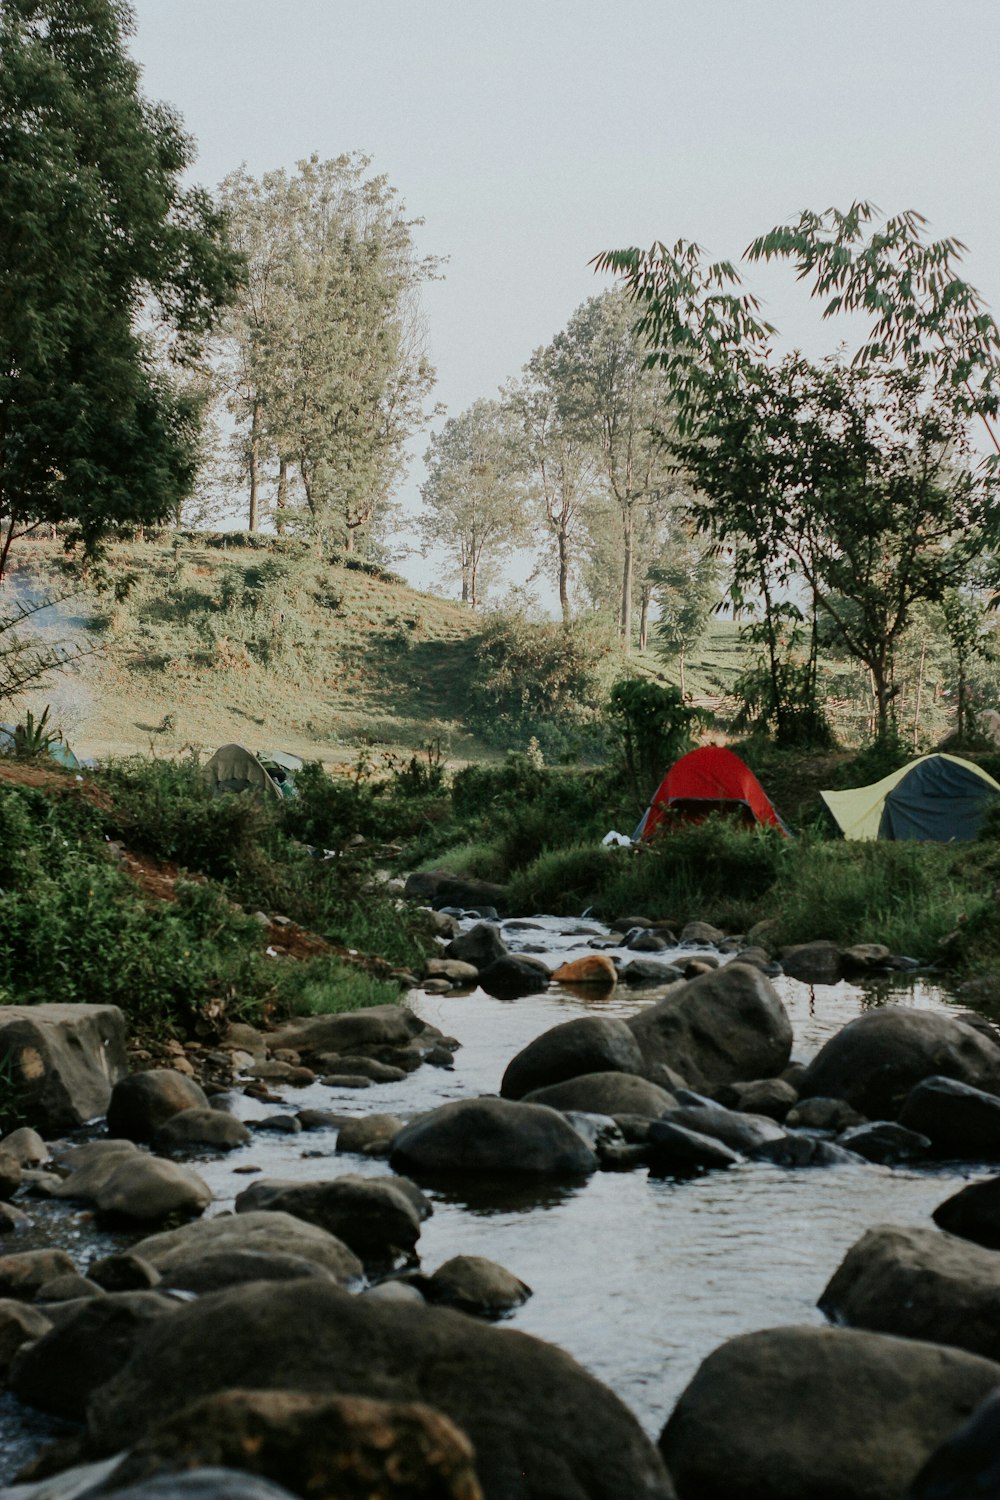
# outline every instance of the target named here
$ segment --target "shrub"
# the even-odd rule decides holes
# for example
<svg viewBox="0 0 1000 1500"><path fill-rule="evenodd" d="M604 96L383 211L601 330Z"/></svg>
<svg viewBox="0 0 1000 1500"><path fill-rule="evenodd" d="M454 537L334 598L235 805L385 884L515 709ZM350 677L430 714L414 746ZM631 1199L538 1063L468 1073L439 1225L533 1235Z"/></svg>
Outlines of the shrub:
<svg viewBox="0 0 1000 1500"><path fill-rule="evenodd" d="M702 711L686 706L678 688L671 686L662 687L646 678L619 679L612 688L607 707L611 743L637 801L644 803L653 792L669 766L693 744L692 733L695 724L704 717Z"/></svg>

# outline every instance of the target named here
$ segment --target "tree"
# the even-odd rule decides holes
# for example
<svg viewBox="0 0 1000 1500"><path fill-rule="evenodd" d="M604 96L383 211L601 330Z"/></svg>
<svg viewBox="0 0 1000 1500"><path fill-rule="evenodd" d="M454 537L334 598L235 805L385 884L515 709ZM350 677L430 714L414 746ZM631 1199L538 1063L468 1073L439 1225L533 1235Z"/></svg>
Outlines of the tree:
<svg viewBox="0 0 1000 1500"><path fill-rule="evenodd" d="M664 559L650 569L649 576L659 613L653 627L654 649L665 661L678 661L680 697L686 699L685 666L686 658L702 639L713 611L721 601L719 562L712 549L694 537L682 535Z"/></svg>
<svg viewBox="0 0 1000 1500"><path fill-rule="evenodd" d="M0 578L15 540L42 525L58 525L89 554L111 533L168 520L193 480L197 405L157 366L149 330L156 327L179 365L191 358L237 284L238 260L225 245L223 217L204 191L181 186L194 149L172 109L148 102L138 90L138 69L124 49L134 18L125 0L7 0L0 12Z"/></svg>
<svg viewBox="0 0 1000 1500"><path fill-rule="evenodd" d="M581 441L589 442L601 456L604 482L617 510L620 533L619 631L626 651L631 645L636 532L641 510L666 493L673 482L671 463L657 435L669 427L671 419L669 388L658 372L649 368L644 346L633 330L634 312L620 291L587 300L552 343L553 379L558 383L563 418Z"/></svg>
<svg viewBox="0 0 1000 1500"><path fill-rule="evenodd" d="M245 293L230 319L223 371L231 411L237 417L248 484L251 527L257 525L259 480L266 457L278 468L276 503L281 510L287 495L289 465L298 467L310 525L317 534L352 552L378 522L402 470L407 439L425 420L424 404L435 378L425 353L416 294L421 283L437 273L438 261L415 253L411 231L420 220L407 220L397 194L384 176L369 176L370 159L356 153L323 162L314 154L291 176L279 170L256 181L243 170L226 179L221 192L250 265Z"/></svg>
<svg viewBox="0 0 1000 1500"><path fill-rule="evenodd" d="M508 415L498 401L479 400L458 417L449 419L438 436L433 437L426 457L428 477L421 491L425 509L418 522L425 552L432 546L441 546L453 559L462 587L462 600L475 609L480 601L484 574L497 565L526 534L526 515L520 486L516 436L511 432Z"/></svg>

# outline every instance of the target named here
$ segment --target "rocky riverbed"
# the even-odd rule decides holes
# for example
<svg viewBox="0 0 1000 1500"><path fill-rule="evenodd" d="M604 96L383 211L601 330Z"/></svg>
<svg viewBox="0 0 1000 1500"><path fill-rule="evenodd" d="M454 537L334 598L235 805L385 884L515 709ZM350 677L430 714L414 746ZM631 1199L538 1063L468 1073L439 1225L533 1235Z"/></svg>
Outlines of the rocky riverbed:
<svg viewBox="0 0 1000 1500"><path fill-rule="evenodd" d="M556 983L514 999L438 983L410 995L411 1021L373 1046L361 1020L339 1017L340 1033L291 1028L261 1044L237 1031L233 1054L257 1082L212 1098L214 1122L188 1080L148 1084L162 1109L119 1083L109 1115L118 1141L83 1159L56 1145L60 1175L29 1165L13 1206L27 1213L3 1242L14 1255L56 1247L70 1257L41 1274L28 1311L65 1330L66 1347L24 1346L2 1411L7 1479L52 1426L35 1408L90 1422L89 1457L124 1445L156 1416L171 1421L173 1381L184 1398L221 1387L263 1381L286 1358L291 1388L337 1392L323 1353L329 1320L350 1327L344 1296L366 1312L342 1348L369 1350L351 1393L420 1396L452 1417L482 1455L474 1481L459 1442L429 1485L385 1494L510 1495L645 1497L672 1493L651 1445L668 1423L662 1446L682 1497L795 1495L820 1482L803 1453L822 1445L821 1392L801 1395L798 1417L787 1383L800 1364L822 1380L831 1337L821 1310L856 1327L841 1382L864 1370L871 1401L884 1400L885 1335L907 1339L895 1361L919 1365L924 1346L959 1343L955 1376L921 1379L924 1407L899 1413L901 1459L853 1489L848 1457L832 1494L901 1496L934 1437L944 1437L1000 1379L1000 1350L961 1329L991 1322L995 1253L935 1228L930 1214L959 1188L988 1178L1000 1154L990 1102L1000 1091L1000 1048L989 1032L969 1024L962 1005L919 976L903 986L892 964L865 983L807 983L773 971L767 954L747 965L735 944L619 940L597 923L542 920L494 924L507 959L557 965L603 957L623 967L637 959L694 976L682 985ZM593 1479L561 1472L570 1459L534 1458L528 1489L517 1489L482 1426L482 1403L498 1400L506 1346L521 1368L522 1443L580 1444L579 1432L556 1435L562 1379L579 1384L576 1407L604 1412L585 1458ZM137 1164L148 1174L146 1139L194 1180L178 1241L158 1244L156 1200L145 1224L123 1221ZM427 1358L424 1300L479 1314L434 1335L437 1362L471 1361L465 1396L428 1378L419 1390L369 1374L396 1337L412 1366ZM766 1476L749 1464L753 1434L718 1427L717 1390L734 1409L747 1401L742 1350L798 1438L764 1443ZM52 1396L80 1348L105 1347L122 1277L140 1300L125 1313L119 1362L69 1375L70 1394ZM244 1254L244 1275L304 1272L275 1262L282 1254L323 1264L317 1283L222 1290ZM537 1345L499 1346L483 1315L568 1351L583 1369L551 1367ZM917 1322L890 1308L908 1275L945 1288ZM249 1326L286 1349L258 1368ZM903 1113L913 1124L865 1136L864 1120ZM274 1414L243 1409L229 1423L278 1422ZM947 1088L913 1086L942 1070L960 1083ZM548 1388L557 1406L540 1419L536 1386ZM146 1281L119 1257L137 1246ZM606 1407L586 1370L623 1402ZM344 1254L314 1248L332 1228ZM900 1232L864 1241L867 1230L889 1222ZM8 1281L0 1311L25 1296ZM401 1196L396 1167L419 1181ZM183 1352L228 1346L225 1359ZM469 916L457 925L466 938L482 923ZM971 1212L976 1225L991 1219L989 1203ZM425 1427L410 1448L435 1448Z"/></svg>

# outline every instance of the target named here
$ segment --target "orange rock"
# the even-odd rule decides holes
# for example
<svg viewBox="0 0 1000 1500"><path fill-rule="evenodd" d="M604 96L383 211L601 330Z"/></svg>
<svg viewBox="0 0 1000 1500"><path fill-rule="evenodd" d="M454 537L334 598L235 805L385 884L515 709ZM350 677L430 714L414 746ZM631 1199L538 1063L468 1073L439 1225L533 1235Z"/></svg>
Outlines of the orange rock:
<svg viewBox="0 0 1000 1500"><path fill-rule="evenodd" d="M552 981L573 984L580 984L610 988L617 983L617 971L611 959L606 954L594 954L565 963L552 974Z"/></svg>

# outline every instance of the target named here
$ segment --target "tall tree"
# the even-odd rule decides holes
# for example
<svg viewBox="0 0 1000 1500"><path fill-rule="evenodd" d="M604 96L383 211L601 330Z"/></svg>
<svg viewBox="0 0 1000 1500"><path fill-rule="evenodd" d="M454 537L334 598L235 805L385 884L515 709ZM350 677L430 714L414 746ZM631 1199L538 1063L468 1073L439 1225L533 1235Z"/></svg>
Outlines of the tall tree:
<svg viewBox="0 0 1000 1500"><path fill-rule="evenodd" d="M649 575L659 613L653 627L654 649L664 660L678 662L681 699L687 698L685 671L687 658L704 636L712 613L722 600L719 562L712 549L696 536L686 535L682 530L671 548L650 570Z"/></svg>
<svg viewBox="0 0 1000 1500"><path fill-rule="evenodd" d="M634 310L620 290L587 300L553 342L553 373L560 389L562 411L581 439L589 440L601 457L604 482L617 510L620 533L619 633L626 651L631 646L636 533L641 510L668 491L672 478L669 458L657 435L671 423L669 387L658 371L648 367L645 347L634 331Z"/></svg>
<svg viewBox="0 0 1000 1500"><path fill-rule="evenodd" d="M240 266L225 244L223 218L206 193L181 184L195 151L176 114L139 93L137 67L124 50L134 17L125 0L6 0L0 12L0 578L14 540L43 524L60 525L89 552L110 533L170 519L194 475L197 406L159 368L142 323L156 325L178 363L192 357L235 287Z"/></svg>
<svg viewBox="0 0 1000 1500"><path fill-rule="evenodd" d="M418 521L425 551L439 545L451 559L461 581L462 601L476 609L481 599L484 581L526 533L527 523L517 450L517 436L511 432L509 414L498 401L479 400L457 417L449 419L438 436L433 437L426 458L429 473L421 492L425 509Z"/></svg>
<svg viewBox="0 0 1000 1500"><path fill-rule="evenodd" d="M437 274L438 261L417 255L411 238L414 224L384 176L369 176L370 159L354 153L323 162L315 155L299 163L295 175L275 171L256 181L242 171L227 179L221 192L251 267L245 293L230 322L226 370L231 408L239 419L252 525L257 524L259 477L266 459L278 468L278 509L283 509L290 465L295 465L302 483L310 526L319 537L353 552L387 505L404 464L406 439L425 421L425 402L435 378L425 353L416 294L422 282Z"/></svg>

